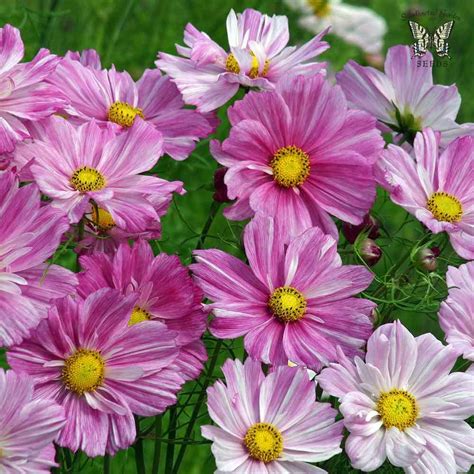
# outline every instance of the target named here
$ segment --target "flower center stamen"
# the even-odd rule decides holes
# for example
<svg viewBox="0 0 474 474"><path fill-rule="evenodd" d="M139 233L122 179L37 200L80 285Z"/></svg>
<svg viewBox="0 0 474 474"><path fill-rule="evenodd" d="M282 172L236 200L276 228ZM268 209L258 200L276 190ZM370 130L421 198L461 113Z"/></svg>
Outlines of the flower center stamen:
<svg viewBox="0 0 474 474"><path fill-rule="evenodd" d="M110 213L107 210L93 206L92 212L91 219L98 229L102 231L106 231L112 229L116 225L114 220Z"/></svg>
<svg viewBox="0 0 474 474"><path fill-rule="evenodd" d="M281 186L288 188L302 185L306 180L310 173L310 160L308 154L296 146L288 146L280 148L276 151L270 163L273 173L274 180Z"/></svg>
<svg viewBox="0 0 474 474"><path fill-rule="evenodd" d="M128 325L131 326L144 321L152 319L151 318L151 314L138 306L134 306Z"/></svg>
<svg viewBox="0 0 474 474"><path fill-rule="evenodd" d="M382 392L377 402L376 408L380 415L385 428L395 427L402 431L414 425L418 416L419 411L415 397L406 391L404 390L393 389L388 392Z"/></svg>
<svg viewBox="0 0 474 474"><path fill-rule="evenodd" d="M106 184L106 181L103 175L97 170L93 168L86 166L77 169L73 174L70 180L71 185L76 191L83 192L98 191L104 188Z"/></svg>
<svg viewBox="0 0 474 474"><path fill-rule="evenodd" d="M130 127L132 126L137 115L143 119L145 118L143 112L141 108L136 108L127 103L123 102L114 102L110 107L108 113L108 120L112 122L116 123L124 127Z"/></svg>
<svg viewBox="0 0 474 474"><path fill-rule="evenodd" d="M268 306L273 315L280 320L285 323L297 321L303 317L306 311L307 304L303 294L296 289L290 286L283 286L275 289L268 300Z"/></svg>
<svg viewBox="0 0 474 474"><path fill-rule="evenodd" d="M233 73L238 74L240 73L240 66L238 62L233 53L229 53L226 60L226 70ZM248 73L248 76L253 79L259 76L259 62L257 58L253 52L250 52L252 59L251 67ZM269 60L267 59L264 64L263 70L260 75L262 77L266 76L268 72L270 64Z"/></svg>
<svg viewBox="0 0 474 474"><path fill-rule="evenodd" d="M249 428L244 438L244 443L251 458L267 463L276 460L282 452L283 448L283 439L279 430L271 424L267 423L256 423Z"/></svg>
<svg viewBox="0 0 474 474"><path fill-rule="evenodd" d="M95 390L102 385L104 378L104 373L105 363L103 358L98 351L86 349L79 349L72 355L65 360L65 364L62 370L62 380L66 388L80 395L86 392L90 392Z"/></svg>
<svg viewBox="0 0 474 474"><path fill-rule="evenodd" d="M462 203L454 196L444 192L436 192L427 200L427 208L438 221L453 222L458 222L461 220L463 213Z"/></svg>
<svg viewBox="0 0 474 474"><path fill-rule="evenodd" d="M321 17L325 17L329 15L331 11L331 7L328 0L308 0L308 2L313 11L316 16Z"/></svg>

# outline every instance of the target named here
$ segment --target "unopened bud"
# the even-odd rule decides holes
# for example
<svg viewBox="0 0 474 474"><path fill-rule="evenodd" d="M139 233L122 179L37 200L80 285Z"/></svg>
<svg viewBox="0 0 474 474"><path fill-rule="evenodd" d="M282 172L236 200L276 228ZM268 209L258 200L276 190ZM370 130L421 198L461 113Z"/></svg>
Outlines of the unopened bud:
<svg viewBox="0 0 474 474"><path fill-rule="evenodd" d="M372 266L376 264L380 259L382 255L382 251L380 247L376 243L375 241L369 238L365 238L360 242L359 246L359 252L361 256L365 262L368 266Z"/></svg>
<svg viewBox="0 0 474 474"><path fill-rule="evenodd" d="M434 272L437 267L437 258L440 254L440 250L438 247L426 248L426 247L419 250L416 260L416 262L420 268L429 272Z"/></svg>
<svg viewBox="0 0 474 474"><path fill-rule="evenodd" d="M368 237L371 239L375 239L380 236L379 227L379 222L374 217L369 214L367 214L364 218L363 222L358 225L354 225L347 223L343 223L342 229L345 236L349 243L353 244L356 240L358 236L361 232L368 231Z"/></svg>
<svg viewBox="0 0 474 474"><path fill-rule="evenodd" d="M224 181L225 175L228 169L224 167L219 167L216 171L214 175L214 183L215 191L213 195L213 199L218 202L222 203L226 202L230 202L227 193L227 187Z"/></svg>

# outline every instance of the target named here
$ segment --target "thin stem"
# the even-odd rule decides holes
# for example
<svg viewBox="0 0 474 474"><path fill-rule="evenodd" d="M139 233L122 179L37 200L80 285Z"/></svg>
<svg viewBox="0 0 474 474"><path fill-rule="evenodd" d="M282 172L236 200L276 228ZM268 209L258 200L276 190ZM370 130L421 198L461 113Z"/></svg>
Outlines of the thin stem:
<svg viewBox="0 0 474 474"><path fill-rule="evenodd" d="M207 236L213 222L221 205L222 204L216 201L213 201L211 205L209 214L200 236L200 237L196 246L196 249L201 249Z"/></svg>
<svg viewBox="0 0 474 474"><path fill-rule="evenodd" d="M104 457L103 464L103 473L106 474L110 474L111 470L110 469L110 457L107 453Z"/></svg>
<svg viewBox="0 0 474 474"><path fill-rule="evenodd" d="M144 457L143 444L142 438L140 436L140 430L138 418L137 416L135 420L136 426L136 440L133 446L135 452L136 470L138 474L144 474L146 473Z"/></svg>
<svg viewBox="0 0 474 474"><path fill-rule="evenodd" d="M159 467L160 461L161 450L162 422L162 416L155 416L155 434L154 453L152 469L152 474L158 474Z"/></svg>
<svg viewBox="0 0 474 474"><path fill-rule="evenodd" d="M201 408L206 396L206 389L212 380L213 374L222 345L222 341L218 340L215 346L214 351L211 357L205 381L193 411L183 439L190 439L192 433ZM172 473L177 474L181 463L186 452L187 444L181 445Z"/></svg>

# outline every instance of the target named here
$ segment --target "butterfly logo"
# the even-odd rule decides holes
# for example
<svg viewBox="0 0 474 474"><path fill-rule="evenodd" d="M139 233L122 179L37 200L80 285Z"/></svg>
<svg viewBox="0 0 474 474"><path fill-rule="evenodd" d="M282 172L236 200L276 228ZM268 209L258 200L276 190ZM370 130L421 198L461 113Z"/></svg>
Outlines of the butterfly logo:
<svg viewBox="0 0 474 474"><path fill-rule="evenodd" d="M446 57L450 58L449 53L449 45L448 40L455 22L453 20L443 24L436 29L433 35L430 34L425 27L413 21L409 21L409 25L415 42L412 45L415 56L420 57L426 54L429 49L434 47L436 54L440 57Z"/></svg>

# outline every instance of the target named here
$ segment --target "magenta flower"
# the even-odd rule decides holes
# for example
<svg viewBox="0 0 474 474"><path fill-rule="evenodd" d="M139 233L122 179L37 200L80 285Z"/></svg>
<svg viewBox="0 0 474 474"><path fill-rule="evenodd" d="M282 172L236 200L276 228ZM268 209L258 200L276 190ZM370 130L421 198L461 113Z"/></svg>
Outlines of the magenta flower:
<svg viewBox="0 0 474 474"><path fill-rule="evenodd" d="M162 138L159 132L142 121L136 121L127 133L116 136L109 128L101 129L94 120L77 128L61 117L52 117L43 125L43 141L36 140L32 143L22 145L18 153L28 156L24 160L35 158L30 167L32 175L43 193L53 199L52 205L60 208L67 212L71 223L76 223L86 214L92 215L92 219L100 228L101 222L100 210L106 211L117 226L130 232L141 232L147 229L151 223L160 219L153 203L154 197L162 198L170 194L169 184L174 184L177 190L181 189L182 182L169 183L154 176L145 176L138 174L150 170L158 160L162 150Z"/></svg>
<svg viewBox="0 0 474 474"><path fill-rule="evenodd" d="M67 219L63 212L48 205L41 205L40 196L36 186L32 184L19 188L15 174L8 172L0 172L0 347L20 343L38 324L47 314L47 310L52 300L74 292L77 281L75 274L60 266L43 263L56 251L62 235L68 228Z"/></svg>
<svg viewBox="0 0 474 474"><path fill-rule="evenodd" d="M138 294L138 300L133 310L129 324L133 325L148 320L158 320L165 324L169 329L177 332L177 343L179 347L179 356L172 365L186 380L196 378L202 369L207 356L205 347L201 339L206 327L207 315L202 309L202 292L193 281L186 268L180 262L178 257L161 254L155 257L148 242L139 239L131 249L128 243L122 243L113 256L97 253L80 258L81 267L85 270L79 276L78 293L84 297L101 288L107 287L119 289L124 296L133 293Z"/></svg>
<svg viewBox="0 0 474 474"><path fill-rule="evenodd" d="M276 91L263 93L251 92L241 101L236 102L227 112L232 126L229 137L221 145L216 141L211 141L211 151L218 162L229 169L225 176L229 199L238 199L233 206L225 210L226 217L235 220L247 219L259 211L276 218L284 227L284 234L294 237L312 226L317 226L337 239L338 231L329 214L353 224L360 224L369 210L375 198L376 183L372 173L372 168L383 147L383 141L375 125L375 120L364 112L348 110L341 88L330 85L320 74L309 78L301 76L280 82Z"/></svg>
<svg viewBox="0 0 474 474"><path fill-rule="evenodd" d="M102 289L89 295L86 300L67 298L57 301L55 306L50 309L48 319L43 321L29 339L7 353L8 361L14 370L32 375L38 397L54 400L64 407L67 422L57 440L58 444L74 451L80 449L91 457L107 453L112 454L131 445L136 435L133 414L151 416L162 412L176 401L176 394L184 381L176 372L167 368L178 355L175 338L176 334L157 321L147 321L139 325L129 326L129 321L136 303L136 295L123 297L118 290Z"/></svg>
<svg viewBox="0 0 474 474"><path fill-rule="evenodd" d="M447 232L454 250L462 257L468 259L474 259L474 200L472 194L472 184L474 180L474 137L461 137L450 143L444 152L439 153L439 134L435 134L431 129L427 129L416 135L414 143L414 159L401 148L390 144L382 154L379 166L389 189L392 201L406 209L434 233Z"/></svg>
<svg viewBox="0 0 474 474"><path fill-rule="evenodd" d="M53 86L44 82L54 70L59 60L55 55L51 55L47 49L41 49L32 61L19 64L24 55L24 47L19 30L7 24L0 31L0 155L14 150L15 143L29 137L28 131L23 124L22 120L39 120L48 116L61 109L65 102L57 89Z"/></svg>
<svg viewBox="0 0 474 474"><path fill-rule="evenodd" d="M144 120L163 135L163 152L178 160L184 160L194 150L195 142L213 132L215 121L212 117L208 118L195 110L185 108L180 92L167 76L162 76L158 69L152 70L147 69L136 84L127 72L117 72L113 67L109 70L101 69L100 58L89 50L79 57L78 53L72 53L61 61L50 80L68 99L65 111L75 123L83 123L95 119L100 126L112 126L118 132L129 129L137 116Z"/></svg>
<svg viewBox="0 0 474 474"><path fill-rule="evenodd" d="M327 28L301 47L286 47L289 40L288 19L284 16L275 16L270 17L252 9L247 9L241 14L236 14L232 9L228 15L226 25L230 52L225 51L205 33L198 31L191 23L186 26L184 34L184 41L187 47L177 46L178 53L185 57L178 57L160 52L156 65L168 74L176 84L183 95L185 102L196 106L203 112L212 111L224 104L237 93L240 86L251 87L272 90L280 79L290 74L305 74L312 75L323 70L325 63L308 62L329 48L328 44L320 39L328 32Z"/></svg>
<svg viewBox="0 0 474 474"><path fill-rule="evenodd" d="M5 371L0 368L0 473L22 473L47 474L51 472L51 468L57 466L55 462L55 451L53 442L65 422L63 410L59 405L48 400L38 399L33 396L33 379L24 375L20 375L11 370Z"/></svg>
<svg viewBox="0 0 474 474"><path fill-rule="evenodd" d="M207 390L209 415L218 426L205 425L201 428L203 437L213 441L212 449L219 472L248 473L256 474L261 473L271 474L278 473L326 473L323 469L318 468L306 463L324 461L341 452L342 429L341 422L335 422L336 411L328 404L315 401L315 383L311 382L303 368L279 367L273 372L265 376L259 363L248 358L243 365L240 361L227 360L222 368L226 382L218 381Z"/></svg>
<svg viewBox="0 0 474 474"><path fill-rule="evenodd" d="M382 325L375 331L368 341L365 362L358 358L352 363L341 353L341 362L323 370L317 379L324 390L340 399L345 426L351 432L345 443L345 450L355 468L368 472L376 470L387 458L393 465L403 467L407 474L468 472L474 460L473 450L468 440L472 439L473 429L463 420L474 414L474 400L472 396L473 377L465 373L449 373L457 358L451 346L445 347L430 333L414 338L400 322Z"/></svg>
<svg viewBox="0 0 474 474"><path fill-rule="evenodd" d="M439 315L439 323L446 335L446 341L454 347L458 354L460 354L466 359L474 361L474 262L469 262L457 268L449 266L446 276L449 291L447 299L441 304Z"/></svg>
<svg viewBox="0 0 474 474"><path fill-rule="evenodd" d="M346 65L343 70L336 75L338 83L342 88L351 106L368 112L378 119L382 129L386 131L392 130L411 141L416 133L426 127L441 132L441 145L444 147L456 137L468 134L474 134L474 124L459 125L455 121L462 101L456 86L433 85L432 65L417 65L421 61L429 63L434 59L429 51L422 60L415 58L409 46L394 46L388 50L385 66L385 74L371 67L363 67L351 60Z"/></svg>
<svg viewBox="0 0 474 474"><path fill-rule="evenodd" d="M368 300L352 297L368 287L373 277L370 271L361 266L343 266L337 252L337 243L332 237L325 235L317 228L312 228L292 240L286 248L280 231L271 218L258 215L245 228L244 241L249 267L238 259L217 249L196 251L195 256L198 263L190 265L196 280L213 304L209 305L215 316L210 326L210 331L214 336L225 339L243 336L245 348L252 358L270 364L283 365L290 361L319 370L322 366L339 359L335 348L339 346L350 357L361 353L360 348L364 345L372 330L370 314L375 304Z"/></svg>

